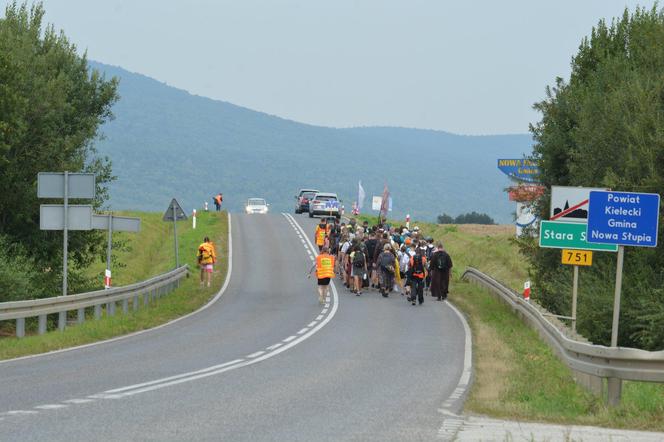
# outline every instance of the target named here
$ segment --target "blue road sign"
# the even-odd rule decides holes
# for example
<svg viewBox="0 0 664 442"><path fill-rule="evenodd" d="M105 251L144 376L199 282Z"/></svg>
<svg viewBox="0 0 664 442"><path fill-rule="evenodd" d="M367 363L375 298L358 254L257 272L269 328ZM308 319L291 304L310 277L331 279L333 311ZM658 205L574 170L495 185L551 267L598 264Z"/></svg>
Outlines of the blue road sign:
<svg viewBox="0 0 664 442"><path fill-rule="evenodd" d="M657 247L657 240L660 196L656 194L606 191L590 191L587 231L587 241L591 243L598 243L648 247Z"/></svg>

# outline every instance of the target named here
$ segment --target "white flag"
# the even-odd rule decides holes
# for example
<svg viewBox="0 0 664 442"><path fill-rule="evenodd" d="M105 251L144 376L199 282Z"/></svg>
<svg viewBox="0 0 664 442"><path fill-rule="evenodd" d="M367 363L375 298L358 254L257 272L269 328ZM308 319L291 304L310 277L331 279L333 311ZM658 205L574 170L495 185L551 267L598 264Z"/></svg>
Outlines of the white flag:
<svg viewBox="0 0 664 442"><path fill-rule="evenodd" d="M357 202L358 200L358 206L357 204L358 209L362 209L364 204L365 194L365 192L363 188L360 180L358 184L358 197Z"/></svg>

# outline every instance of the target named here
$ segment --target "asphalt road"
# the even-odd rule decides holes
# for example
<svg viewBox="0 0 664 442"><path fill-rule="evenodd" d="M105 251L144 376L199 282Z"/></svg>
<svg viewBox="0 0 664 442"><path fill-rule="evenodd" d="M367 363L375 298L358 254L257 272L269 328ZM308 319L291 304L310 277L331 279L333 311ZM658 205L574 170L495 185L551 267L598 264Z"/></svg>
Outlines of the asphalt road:
<svg viewBox="0 0 664 442"><path fill-rule="evenodd" d="M375 291L356 298L339 283L328 304L319 306L314 281L304 277L311 264L310 246L289 217L273 214L232 216L232 274L224 294L205 310L168 326L131 337L67 352L0 363L0 440L141 440L315 441L334 440L382 441L432 440L437 438L444 418L439 409L457 410L460 405L458 383L463 371L466 332L460 318L447 303L433 302L429 296L422 306L413 307L395 292L386 300ZM310 241L313 237L315 221L294 214Z"/></svg>

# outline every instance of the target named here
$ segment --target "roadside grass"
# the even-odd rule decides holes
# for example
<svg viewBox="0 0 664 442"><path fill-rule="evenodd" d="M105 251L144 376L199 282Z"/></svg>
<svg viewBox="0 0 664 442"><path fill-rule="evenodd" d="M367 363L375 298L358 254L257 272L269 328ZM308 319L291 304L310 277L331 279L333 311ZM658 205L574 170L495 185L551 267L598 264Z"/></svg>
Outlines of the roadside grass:
<svg viewBox="0 0 664 442"><path fill-rule="evenodd" d="M468 318L473 336L473 384L465 406L465 412L512 420L533 421L658 431L664 431L664 385L638 382L624 382L621 406L613 408L606 406L603 398L596 397L574 382L572 373L530 327L511 311L509 307L485 289L460 279L467 266L472 266L490 275L519 292L528 278L528 268L513 240L514 226L443 225L411 222L411 226L418 225L425 235L441 240L454 261L453 276L449 298Z"/></svg>
<svg viewBox="0 0 664 442"><path fill-rule="evenodd" d="M68 326L63 332L53 331L40 336L34 334L35 330L25 330L33 333L23 338L7 337L0 339L0 360L47 352L106 339L154 327L196 310L209 301L220 288L227 275L228 267L228 220L226 212L203 212L197 216L197 230L191 228L191 221L179 222L177 228L178 234L180 263L190 265L191 276L184 279L178 289L146 306L141 305L137 311L130 310L125 316L120 309L116 309L116 315L111 317L105 314L96 322L89 314L84 324ZM127 265L113 271L113 284L117 286L140 281L167 271L175 267L175 259L172 223L163 222L159 213L126 212L121 215L141 216L141 232L136 234L118 233L117 238L127 239L127 250L117 252L117 260ZM204 236L209 236L216 246L218 254L218 263L215 267L212 287L204 288L199 285L199 272L196 261L196 251ZM89 269L91 275L103 274L104 262Z"/></svg>

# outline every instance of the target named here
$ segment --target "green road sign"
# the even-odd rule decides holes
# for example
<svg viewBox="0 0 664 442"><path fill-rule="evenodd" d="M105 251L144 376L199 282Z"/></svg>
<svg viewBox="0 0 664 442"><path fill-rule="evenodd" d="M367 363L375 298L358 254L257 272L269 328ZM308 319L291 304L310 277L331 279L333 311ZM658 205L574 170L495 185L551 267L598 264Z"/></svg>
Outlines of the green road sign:
<svg viewBox="0 0 664 442"><path fill-rule="evenodd" d="M540 226L540 234L539 243L540 247L549 248L560 248L617 252L617 245L607 244L590 243L586 241L586 233L587 225L584 223L570 223L546 221L541 221Z"/></svg>

